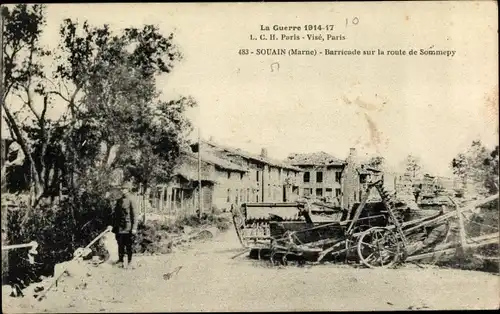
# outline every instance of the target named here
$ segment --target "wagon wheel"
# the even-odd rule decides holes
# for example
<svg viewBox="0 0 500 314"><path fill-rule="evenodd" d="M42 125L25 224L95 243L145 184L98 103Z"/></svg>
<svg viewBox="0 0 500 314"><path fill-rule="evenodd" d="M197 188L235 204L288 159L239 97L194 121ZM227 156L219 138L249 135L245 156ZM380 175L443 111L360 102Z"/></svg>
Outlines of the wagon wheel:
<svg viewBox="0 0 500 314"><path fill-rule="evenodd" d="M286 256L286 252L275 250L271 251L270 260L271 265L276 266L282 264L286 266L287 260ZM281 257L280 255L281 253Z"/></svg>
<svg viewBox="0 0 500 314"><path fill-rule="evenodd" d="M271 253L270 257L270 261L271 265L275 266L279 265L279 256L277 254L279 253L275 250L274 249Z"/></svg>
<svg viewBox="0 0 500 314"><path fill-rule="evenodd" d="M360 261L362 264L370 268L378 268L376 267L387 268L393 266L398 260L400 253L400 244L395 233L390 230L380 227L373 227L361 234L358 240L357 250Z"/></svg>
<svg viewBox="0 0 500 314"><path fill-rule="evenodd" d="M285 253L282 257L281 261L283 266L288 266L288 264L287 253Z"/></svg>

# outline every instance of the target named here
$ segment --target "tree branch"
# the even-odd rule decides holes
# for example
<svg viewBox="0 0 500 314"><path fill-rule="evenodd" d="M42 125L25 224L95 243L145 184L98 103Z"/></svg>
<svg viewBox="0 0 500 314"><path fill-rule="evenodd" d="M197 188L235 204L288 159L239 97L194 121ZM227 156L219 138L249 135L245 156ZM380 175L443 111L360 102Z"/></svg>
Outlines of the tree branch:
<svg viewBox="0 0 500 314"><path fill-rule="evenodd" d="M77 109L75 104L75 100L78 93L81 89L81 86L77 86L70 99L69 104L70 109L73 116L75 116L76 111Z"/></svg>
<svg viewBox="0 0 500 314"><path fill-rule="evenodd" d="M11 137L14 141L17 141L17 137L15 135L13 131L12 126L10 122L7 117L8 116L3 116L4 120L6 123L7 124L9 133Z"/></svg>
<svg viewBox="0 0 500 314"><path fill-rule="evenodd" d="M32 100L31 93L29 89L30 88L25 86L23 87L26 92L28 99L25 103L34 115L39 122L41 120L41 116L40 115L35 109L33 106Z"/></svg>
<svg viewBox="0 0 500 314"><path fill-rule="evenodd" d="M48 95L53 94L54 94L60 97L65 101L69 103L70 101L71 100L64 96L63 96L61 92L57 91L50 91L45 93Z"/></svg>

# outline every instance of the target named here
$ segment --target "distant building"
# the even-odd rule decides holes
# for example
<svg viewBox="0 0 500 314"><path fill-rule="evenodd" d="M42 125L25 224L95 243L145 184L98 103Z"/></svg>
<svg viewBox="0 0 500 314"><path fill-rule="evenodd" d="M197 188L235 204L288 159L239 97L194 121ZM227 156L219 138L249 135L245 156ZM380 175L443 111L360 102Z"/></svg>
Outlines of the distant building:
<svg viewBox="0 0 500 314"><path fill-rule="evenodd" d="M301 184L300 197L308 197L314 199L319 199L324 198L331 201L340 203L340 198L342 194L342 175L346 162L335 157L325 152L319 152L307 154L291 154L286 158L289 163L302 169L301 179L300 186Z"/></svg>
<svg viewBox="0 0 500 314"><path fill-rule="evenodd" d="M351 148L348 158L346 160L346 164L342 176L342 208L351 209L354 204L360 202L364 196L370 182L373 182L379 179L383 179L383 175L381 170L369 166L358 161L357 153L355 148ZM380 197L375 189L371 189L368 200L379 200Z"/></svg>
<svg viewBox="0 0 500 314"><path fill-rule="evenodd" d="M308 197L314 199L323 199L338 205L343 208L349 208L355 203L360 202L369 181L372 176L381 172L379 170L372 168L358 162L355 149L351 147L349 157L345 160L339 159L325 152L321 152L305 154L292 154L287 157L287 161L293 165L298 167L303 170L301 184L301 197Z"/></svg>
<svg viewBox="0 0 500 314"><path fill-rule="evenodd" d="M202 208L204 212L214 209L228 211L232 205L236 206L245 202L291 202L298 198L299 189L296 181L301 169L288 164L268 157L265 148L260 155L248 153L242 150L217 144L212 141L201 141L201 167L198 167L198 143L191 145L191 150L183 153L179 164L174 170L174 174L168 183L158 185L148 193L150 205L155 208L157 213L175 213L181 211L194 214L199 207L198 198L198 178L201 182ZM198 176L198 168L200 168L200 176Z"/></svg>
<svg viewBox="0 0 500 314"><path fill-rule="evenodd" d="M269 157L265 148L263 148L260 155L247 152L240 149L233 148L214 143L213 141L201 141L202 152L223 159L247 169L247 172L240 177L238 182L218 180L217 184L223 186L220 188L226 190L226 195L215 195L221 204L220 199L225 199L227 204L239 204L245 202L288 202L296 200L299 194L298 176L301 172L301 169L285 162L273 159ZM193 151L197 152L197 143L193 147Z"/></svg>
<svg viewBox="0 0 500 314"><path fill-rule="evenodd" d="M201 181L201 195L202 209L205 213L216 208L224 210L230 208L231 202L227 195L227 186L241 186L243 178L249 169L202 151L201 156L201 167L198 167L198 155L190 151L181 154L179 165L174 170L171 180L167 183L158 185L149 192L149 202L151 206L155 208L157 213L172 214L177 213L181 211L190 214L195 214L199 207L199 181Z"/></svg>

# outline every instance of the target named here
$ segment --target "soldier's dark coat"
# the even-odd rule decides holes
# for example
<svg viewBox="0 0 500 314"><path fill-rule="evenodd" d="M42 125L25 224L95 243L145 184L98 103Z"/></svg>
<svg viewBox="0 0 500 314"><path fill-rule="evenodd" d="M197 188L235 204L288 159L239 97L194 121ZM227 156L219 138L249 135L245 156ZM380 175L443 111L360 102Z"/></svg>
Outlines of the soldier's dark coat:
<svg viewBox="0 0 500 314"><path fill-rule="evenodd" d="M113 223L113 233L129 233L133 230L137 230L138 220L137 211L136 206L134 201L130 195L124 195L119 199L118 199L115 207Z"/></svg>

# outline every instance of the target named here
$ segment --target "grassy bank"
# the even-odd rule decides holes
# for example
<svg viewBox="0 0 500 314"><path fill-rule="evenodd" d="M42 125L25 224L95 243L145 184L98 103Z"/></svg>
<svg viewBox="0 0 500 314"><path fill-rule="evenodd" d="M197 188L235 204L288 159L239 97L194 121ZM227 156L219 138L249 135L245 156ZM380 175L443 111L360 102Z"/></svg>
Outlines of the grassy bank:
<svg viewBox="0 0 500 314"><path fill-rule="evenodd" d="M134 250L136 253L155 254L163 254L170 253L174 244L173 238L183 234L189 233L190 231L195 232L204 228L216 227L221 232L226 231L230 226L230 219L225 216L210 214L204 214L201 218L194 216L187 216L181 217L171 222L154 220L139 223L138 233L136 237Z"/></svg>

